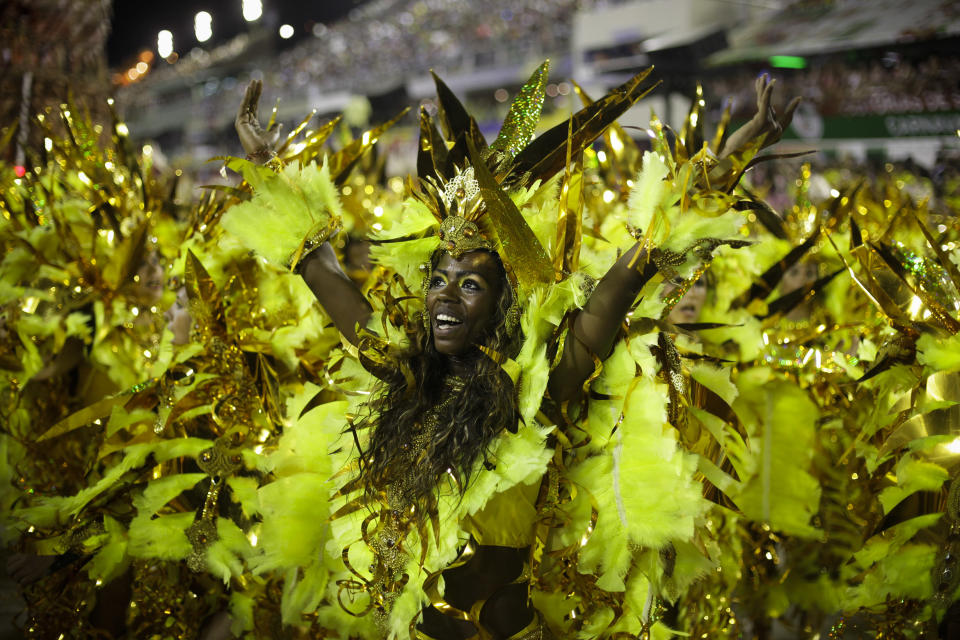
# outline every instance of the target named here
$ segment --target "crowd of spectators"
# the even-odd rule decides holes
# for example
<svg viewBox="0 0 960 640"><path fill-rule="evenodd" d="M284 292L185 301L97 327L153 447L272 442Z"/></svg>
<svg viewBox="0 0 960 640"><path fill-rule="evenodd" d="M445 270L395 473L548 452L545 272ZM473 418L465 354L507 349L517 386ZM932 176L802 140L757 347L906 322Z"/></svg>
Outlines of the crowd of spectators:
<svg viewBox="0 0 960 640"><path fill-rule="evenodd" d="M467 3L456 0L410 0L401 2L382 2L391 6L386 11L365 6L365 11L354 13L349 19L328 28L318 28L315 40L280 55L277 60L278 68L296 84L317 83L324 88L346 89L359 93L374 91L412 74L421 74L432 68L447 74L490 66L498 61L523 60L528 56L555 53L568 50L574 12L583 0L496 0L480 3Z"/></svg>
<svg viewBox="0 0 960 640"><path fill-rule="evenodd" d="M354 9L346 18L328 25L314 24L311 35L271 56L250 53L258 47L256 34L244 34L214 50L182 52L176 64L159 63L143 80L118 89L118 104L136 136L138 121L169 120L171 127L190 119L189 126L211 139L228 129L249 79L263 79L269 101L279 92L287 104L323 104L325 98L337 95L379 96L404 86L412 78L422 78L432 69L447 80L474 72L506 67L529 72L535 62L569 56L575 12L617 4L625 0L489 0L480 4L455 0L372 0ZM481 119L493 120L503 115L508 99L502 101L482 100L475 106ZM210 140L192 140L189 132L171 147L187 149L196 155L197 144L208 144ZM551 102L565 97L552 93Z"/></svg>
<svg viewBox="0 0 960 640"><path fill-rule="evenodd" d="M313 28L314 37L304 40L267 61L258 60L257 68L268 86L282 86L288 92L311 90L323 92L338 91L375 95L396 87L412 76L422 75L432 69L447 77L482 69L564 54L569 51L573 16L576 11L616 3L612 0L490 0L481 3L463 2L459 0L375 0L352 11L348 18L331 25L316 24ZM143 81L125 88L120 96L123 103L134 108L156 105L155 87L176 76L187 77L203 76L203 69L223 60L218 51L206 52L185 53L175 65L160 65ZM240 86L230 85L232 99L242 97L243 82ZM236 44L220 47L235 56Z"/></svg>
<svg viewBox="0 0 960 640"><path fill-rule="evenodd" d="M255 38L243 35L213 51L184 52L176 64L159 64L144 81L122 88L117 101L131 123L185 108L195 128L211 136L232 134L232 116L250 78L264 79L269 102L279 92L288 104L314 105L335 94L384 95L433 70L448 80L493 68L524 67L545 58L561 59L570 55L574 14L596 9L621 0L489 0L480 4L453 0L373 0L358 7L339 23L313 25L313 35L272 56L250 55L247 65L228 64L243 57ZM823 117L949 112L960 111L960 54L944 53L914 59L892 51L872 58L826 57L811 60L808 69L769 69L778 81L778 97L804 96L804 107ZM747 65L735 70L716 69L703 72L706 96L732 102L735 121L749 117L755 108L753 78L760 68ZM506 108L505 99L494 101L491 96L478 96L469 106L482 122L498 122ZM552 95L547 106L573 107L565 95Z"/></svg>
<svg viewBox="0 0 960 640"><path fill-rule="evenodd" d="M908 196L916 205L927 201L927 209L935 226L939 221L955 219L960 206L960 158L956 150L945 148L938 154L933 166L925 167L910 159L891 160L880 157L869 157L864 160L854 161L844 156L820 154L791 159L782 159L756 165L745 175L745 185L762 198L778 213L786 217L797 202L808 201L820 206L835 194L834 189L846 194L852 193L861 183L877 188L894 183L901 196ZM811 173L809 181L800 182L803 165L809 165Z"/></svg>
<svg viewBox="0 0 960 640"><path fill-rule="evenodd" d="M784 96L800 95L824 117L960 111L960 56L954 54L934 55L917 60L906 59L892 51L880 57L859 62L837 59L811 65L805 70L771 70L781 88L777 90ZM716 77L708 81L709 95L728 97L732 99L735 117L747 117L754 108L752 69Z"/></svg>
<svg viewBox="0 0 960 640"><path fill-rule="evenodd" d="M109 3L102 0L5 0L0 3L0 140L11 127L18 127L17 145L6 145L0 155L10 155L6 160L22 164L25 158L13 151L17 148L36 148L42 144L43 135L39 128L30 126L29 117L70 101L88 108L97 122L104 122L108 116L105 102L109 89L104 48L109 31Z"/></svg>

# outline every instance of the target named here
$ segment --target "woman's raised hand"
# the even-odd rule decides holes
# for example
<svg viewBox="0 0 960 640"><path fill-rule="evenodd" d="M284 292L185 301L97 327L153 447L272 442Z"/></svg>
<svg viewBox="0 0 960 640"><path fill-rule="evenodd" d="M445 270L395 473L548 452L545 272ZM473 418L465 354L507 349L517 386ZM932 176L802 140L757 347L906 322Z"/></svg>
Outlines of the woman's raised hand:
<svg viewBox="0 0 960 640"><path fill-rule="evenodd" d="M243 101L236 116L235 125L242 146L250 159L262 163L267 161L273 156L275 147L280 135L281 126L277 122L266 131L261 127L258 114L258 106L262 90L262 81L253 79L247 87Z"/></svg>
<svg viewBox="0 0 960 640"><path fill-rule="evenodd" d="M778 118L776 111L771 104L773 89L776 81L771 79L765 72L757 78L755 85L757 97L757 113L747 126L756 131L755 136L767 134L763 144L764 147L770 146L780 140L784 132L791 122L795 111L801 100L800 96L794 97L784 110L782 115Z"/></svg>
<svg viewBox="0 0 960 640"><path fill-rule="evenodd" d="M793 98L784 110L782 115L778 117L776 111L772 106L771 101L775 82L765 73L758 77L755 84L757 101L757 112L752 119L734 132L730 136L723 144L718 155L722 159L736 152L752 141L763 136L762 149L778 142L791 122L795 111L801 100L799 96Z"/></svg>

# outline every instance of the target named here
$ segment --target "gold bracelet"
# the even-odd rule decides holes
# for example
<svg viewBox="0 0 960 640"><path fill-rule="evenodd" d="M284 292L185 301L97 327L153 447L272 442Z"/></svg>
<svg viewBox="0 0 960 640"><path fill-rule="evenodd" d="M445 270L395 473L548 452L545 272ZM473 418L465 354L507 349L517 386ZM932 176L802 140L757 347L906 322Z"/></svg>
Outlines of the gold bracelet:
<svg viewBox="0 0 960 640"><path fill-rule="evenodd" d="M279 173L283 170L284 165L283 161L275 154L271 155L273 156L263 165L265 166L275 173Z"/></svg>
<svg viewBox="0 0 960 640"><path fill-rule="evenodd" d="M311 253L319 248L341 229L342 224L339 218L331 216L327 223L317 231L311 234L309 238L305 239L303 243L288 259L285 264L291 271L297 271L305 258Z"/></svg>
<svg viewBox="0 0 960 640"><path fill-rule="evenodd" d="M259 150L246 156L247 160L260 164L268 168L275 173L279 173L284 166L283 162L268 145Z"/></svg>

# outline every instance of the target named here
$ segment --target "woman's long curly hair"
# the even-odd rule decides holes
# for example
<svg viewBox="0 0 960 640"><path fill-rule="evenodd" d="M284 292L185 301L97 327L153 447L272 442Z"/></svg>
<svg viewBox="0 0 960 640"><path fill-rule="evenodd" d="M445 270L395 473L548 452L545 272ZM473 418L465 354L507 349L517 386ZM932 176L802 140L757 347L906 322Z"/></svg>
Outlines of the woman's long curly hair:
<svg viewBox="0 0 960 640"><path fill-rule="evenodd" d="M409 388L407 378L400 370L384 380L358 426L371 428L372 432L365 452L361 478L364 489L369 497L376 498L391 486L402 491L403 502L423 507L433 501L435 488L444 475L452 474L461 492L465 490L477 460L482 458L486 465L491 440L505 428L515 428L518 417L513 384L498 363L477 351L473 373L462 378L463 385L460 391L451 391L445 380L450 372L448 358L436 351L431 330L418 324L418 328L411 337L411 347L400 355L400 360L412 376L413 386ZM496 253L491 252L497 259L502 286L495 314L485 336L484 344L503 356L515 357L520 342L519 329L509 334L505 320L514 299L502 263ZM419 451L412 441L431 412L436 412L437 426L432 436ZM433 256L432 266L436 266L442 253ZM424 509L418 507L417 512L422 516ZM446 402L452 392L457 396Z"/></svg>

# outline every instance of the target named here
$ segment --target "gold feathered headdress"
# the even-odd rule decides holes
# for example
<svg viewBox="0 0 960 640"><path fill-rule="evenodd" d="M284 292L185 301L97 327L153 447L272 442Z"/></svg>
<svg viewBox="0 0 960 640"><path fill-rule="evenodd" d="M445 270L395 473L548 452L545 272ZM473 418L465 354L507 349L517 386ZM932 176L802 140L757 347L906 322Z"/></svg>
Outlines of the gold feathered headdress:
<svg viewBox="0 0 960 640"><path fill-rule="evenodd" d="M437 219L441 248L455 256L472 249L485 248L496 251L503 262L512 285L527 290L537 285L551 283L563 277L557 270L564 261L554 259L536 237L507 193L548 179L563 170L617 118L656 85L644 82L652 69L647 69L605 96L534 139L534 132L541 115L549 65L549 60L538 67L513 101L496 141L488 145L480 132L476 122L444 82L434 75L438 98L438 118L444 135L425 109L421 109L418 164L419 187L413 194L427 206ZM554 251L563 254L568 248L559 242Z"/></svg>

